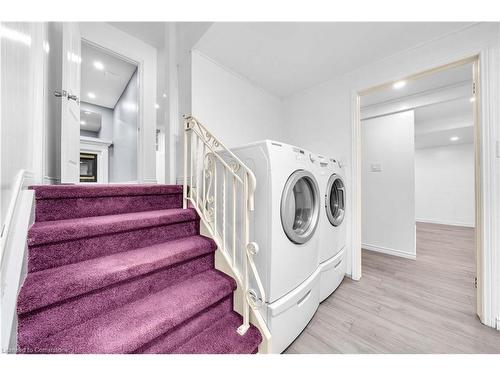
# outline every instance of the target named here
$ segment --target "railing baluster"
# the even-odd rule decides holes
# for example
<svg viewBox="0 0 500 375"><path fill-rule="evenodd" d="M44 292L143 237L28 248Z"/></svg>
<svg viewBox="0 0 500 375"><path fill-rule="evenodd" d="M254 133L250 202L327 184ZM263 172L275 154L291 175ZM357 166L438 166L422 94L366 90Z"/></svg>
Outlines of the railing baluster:
<svg viewBox="0 0 500 375"><path fill-rule="evenodd" d="M214 232L216 237L218 236L217 223L217 213L218 215L217 208L217 162L215 158L214 157L213 180L214 206L213 216L214 220Z"/></svg>
<svg viewBox="0 0 500 375"><path fill-rule="evenodd" d="M240 335L245 334L249 327L249 307L247 298L249 289L249 283L247 250L247 246L249 243L249 221L248 198L248 176L246 172L244 174L244 182L243 187L244 191L243 198L243 205L244 209L242 210L243 222L243 236L242 251L243 257L242 261L243 265L243 282L244 288L243 311L243 324L238 328L238 332Z"/></svg>
<svg viewBox="0 0 500 375"><path fill-rule="evenodd" d="M198 168L199 148L199 137L196 137L196 141L195 152L196 156L195 161L196 189L196 204L199 208L199 175Z"/></svg>
<svg viewBox="0 0 500 375"><path fill-rule="evenodd" d="M236 265L236 192L237 194L236 180L234 176L233 177L233 181L232 185L233 187L232 192L233 190L232 199L232 252L232 264L234 268Z"/></svg>
<svg viewBox="0 0 500 375"><path fill-rule="evenodd" d="M222 212L222 239L223 237L222 243L222 247L224 251L227 251L226 244L226 185L227 173L227 169L228 168L224 167L223 180L223 195L222 199L223 203Z"/></svg>
<svg viewBox="0 0 500 375"><path fill-rule="evenodd" d="M183 136L184 140L184 165L183 172L184 176L183 187L183 208L186 209L187 207L187 176L188 162L187 158L188 152L188 148L187 150L188 143L187 138L188 140L188 134L186 129Z"/></svg>
<svg viewBox="0 0 500 375"><path fill-rule="evenodd" d="M232 270L235 278L242 289L242 309L243 323L237 330L240 335L244 335L249 327L250 307L259 315L258 305L253 302L255 297L265 301L265 292L252 256L258 252L258 245L250 240L250 212L254 209L255 176L232 152L225 147L193 117L187 115L185 119L184 150L184 158L183 207L186 208L189 203L194 206ZM229 186L232 182L232 218L228 218L227 208L231 203L227 202ZM250 290L249 275L251 271L261 296L253 296L256 291ZM222 178L221 204L218 198L219 178ZM222 210L222 229L218 230L220 210ZM232 233L227 233L228 219L232 229ZM218 177L218 162L223 169ZM237 198L239 190L238 185L241 186L241 199ZM228 251L228 241L231 241L231 251ZM231 158L231 162L227 162L226 154ZM228 181L228 173L233 178ZM199 178L203 178L200 186ZM237 256L241 258L238 263ZM186 191L189 185L189 193ZM241 214L237 213L241 208Z"/></svg>
<svg viewBox="0 0 500 375"><path fill-rule="evenodd" d="M189 152L190 150L190 178L189 183L190 187L189 192L189 197L192 202L193 196L193 190L194 185L193 178L193 158L194 160L192 149L193 151L193 134L194 133L190 132L189 147L190 147Z"/></svg>
<svg viewBox="0 0 500 375"><path fill-rule="evenodd" d="M206 175L206 158L205 160L206 154L205 155L206 149L205 144L203 141L202 146L202 197L203 209L202 211L205 216L206 214L206 193L205 189Z"/></svg>

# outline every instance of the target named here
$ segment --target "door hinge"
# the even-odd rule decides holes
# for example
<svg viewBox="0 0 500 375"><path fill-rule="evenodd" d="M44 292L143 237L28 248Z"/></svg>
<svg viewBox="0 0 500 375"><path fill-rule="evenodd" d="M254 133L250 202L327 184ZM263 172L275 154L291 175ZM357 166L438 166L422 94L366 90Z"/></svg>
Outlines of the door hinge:
<svg viewBox="0 0 500 375"><path fill-rule="evenodd" d="M477 290L477 281L478 281L476 276L474 279L474 286Z"/></svg>
<svg viewBox="0 0 500 375"><path fill-rule="evenodd" d="M472 85L472 94L473 96L476 95L476 82L473 82Z"/></svg>

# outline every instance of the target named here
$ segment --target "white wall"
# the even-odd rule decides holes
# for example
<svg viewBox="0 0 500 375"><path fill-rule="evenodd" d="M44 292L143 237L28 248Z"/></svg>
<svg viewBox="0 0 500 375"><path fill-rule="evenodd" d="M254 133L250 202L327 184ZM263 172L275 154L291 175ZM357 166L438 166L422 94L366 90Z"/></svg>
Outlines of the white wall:
<svg viewBox="0 0 500 375"><path fill-rule="evenodd" d="M110 157L109 175L110 182L129 182L137 180L137 146L138 124L138 99L137 70L136 70L116 104L113 113L113 144L110 148ZM155 161L156 159L156 148L155 151Z"/></svg>
<svg viewBox="0 0 500 375"><path fill-rule="evenodd" d="M113 140L113 110L109 108L96 105L82 101L80 104L80 109L85 111L86 110L96 113L99 113L101 116L101 128L99 132L95 132L80 130L80 135L95 137L101 139L111 141Z"/></svg>
<svg viewBox="0 0 500 375"><path fill-rule="evenodd" d="M346 212L345 221L347 234L346 239L346 249L350 253L352 228L352 177L350 172L351 162L351 147L350 136L351 132L350 115L351 101L348 77L343 76L313 87L284 99L284 128L283 141L292 144L298 145L315 152L340 160L344 166L345 176L345 183L347 192L346 201ZM351 258L349 253L346 257L346 273L351 275Z"/></svg>
<svg viewBox="0 0 500 375"><path fill-rule="evenodd" d="M1 93L0 98L1 111L0 116L1 168L0 187L1 191L0 212L0 227L4 225L9 206L15 197L14 185L18 175L22 170L26 171L25 178L32 182L41 180L41 172L43 160L40 154L36 154L37 149L41 151L43 132L43 81L44 53L42 47L42 40L44 35L43 24L19 22L12 23L2 22L0 28Z"/></svg>
<svg viewBox="0 0 500 375"><path fill-rule="evenodd" d="M194 110L192 106L193 98L192 91L193 87L192 80L192 50L196 44L211 25L213 23L207 22L176 22L169 31L169 40L172 43L170 53L173 59L169 62L171 69L174 62L175 73L170 69L169 83L176 87L176 92L177 100L172 107L171 118L171 130L169 138L175 142L176 154L173 163L175 161L177 177L182 173L183 153L182 155L183 125L183 115L190 114L194 114Z"/></svg>
<svg viewBox="0 0 500 375"><path fill-rule="evenodd" d="M452 225L474 226L474 144L460 144L447 146L417 149L415 156L415 178L416 220L419 221Z"/></svg>
<svg viewBox="0 0 500 375"><path fill-rule="evenodd" d="M414 258L416 253L415 240L415 159L414 136L414 111L407 111L399 113L362 121L362 243L364 248L410 258Z"/></svg>
<svg viewBox="0 0 500 375"><path fill-rule="evenodd" d="M47 72L48 49L43 47L47 45L47 24L18 22L13 23L1 22L0 27L0 201L0 226L1 230L0 247L0 282L1 286L0 317L1 347L2 351L15 349L17 315L16 310L16 299L18 290L25 274L24 270L27 232L30 220L33 192L25 190L28 185L42 182L46 163L52 160L43 156L43 148L46 116L44 104L49 98L44 94Z"/></svg>
<svg viewBox="0 0 500 375"><path fill-rule="evenodd" d="M279 140L284 139L282 100L270 94L198 52L193 50L192 55L192 113L217 137L228 147L239 145L267 138Z"/></svg>

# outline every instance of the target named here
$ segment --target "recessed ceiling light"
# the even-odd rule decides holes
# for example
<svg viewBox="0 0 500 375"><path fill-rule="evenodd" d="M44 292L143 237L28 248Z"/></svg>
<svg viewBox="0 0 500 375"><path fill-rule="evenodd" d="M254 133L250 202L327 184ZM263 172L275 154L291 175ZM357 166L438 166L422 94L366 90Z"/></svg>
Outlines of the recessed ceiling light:
<svg viewBox="0 0 500 375"><path fill-rule="evenodd" d="M156 103L155 106L156 109L159 109L160 108L159 104Z"/></svg>
<svg viewBox="0 0 500 375"><path fill-rule="evenodd" d="M87 94L89 98L94 99L96 98L96 95L92 92L90 92Z"/></svg>
<svg viewBox="0 0 500 375"><path fill-rule="evenodd" d="M472 96L472 98L471 96L469 100L471 103L476 101L476 100L475 96Z"/></svg>
<svg viewBox="0 0 500 375"><path fill-rule="evenodd" d="M393 84L393 88L395 89L399 89L403 88L406 84L406 81L404 80L396 82Z"/></svg>
<svg viewBox="0 0 500 375"><path fill-rule="evenodd" d="M92 113L88 111L84 111L84 112L86 115L90 115Z"/></svg>
<svg viewBox="0 0 500 375"><path fill-rule="evenodd" d="M457 136L452 136L450 139L450 141L455 141L459 140L459 137Z"/></svg>
<svg viewBox="0 0 500 375"><path fill-rule="evenodd" d="M166 93L163 93L162 97L163 95L163 98L165 98L167 97Z"/></svg>
<svg viewBox="0 0 500 375"><path fill-rule="evenodd" d="M82 125L85 125L86 123L86 122L82 120L83 121L80 121L81 126Z"/></svg>
<svg viewBox="0 0 500 375"><path fill-rule="evenodd" d="M93 64L96 69L98 70L102 70L104 69L104 65L99 61L95 61Z"/></svg>

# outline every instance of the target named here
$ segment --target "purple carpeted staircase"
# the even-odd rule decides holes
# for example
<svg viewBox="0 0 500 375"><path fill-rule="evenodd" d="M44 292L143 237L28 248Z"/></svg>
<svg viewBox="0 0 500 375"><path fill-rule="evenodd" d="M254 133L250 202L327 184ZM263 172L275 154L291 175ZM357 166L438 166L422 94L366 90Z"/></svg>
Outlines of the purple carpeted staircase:
<svg viewBox="0 0 500 375"><path fill-rule="evenodd" d="M199 234L199 218L194 209L182 209L182 187L174 185L47 185L34 187L36 200L35 221L29 232L28 274L18 297L18 351L26 353L256 353L262 336L253 325L243 337L235 331L242 322L241 316L234 312L232 298L236 285L234 280L214 268L215 242Z"/></svg>

